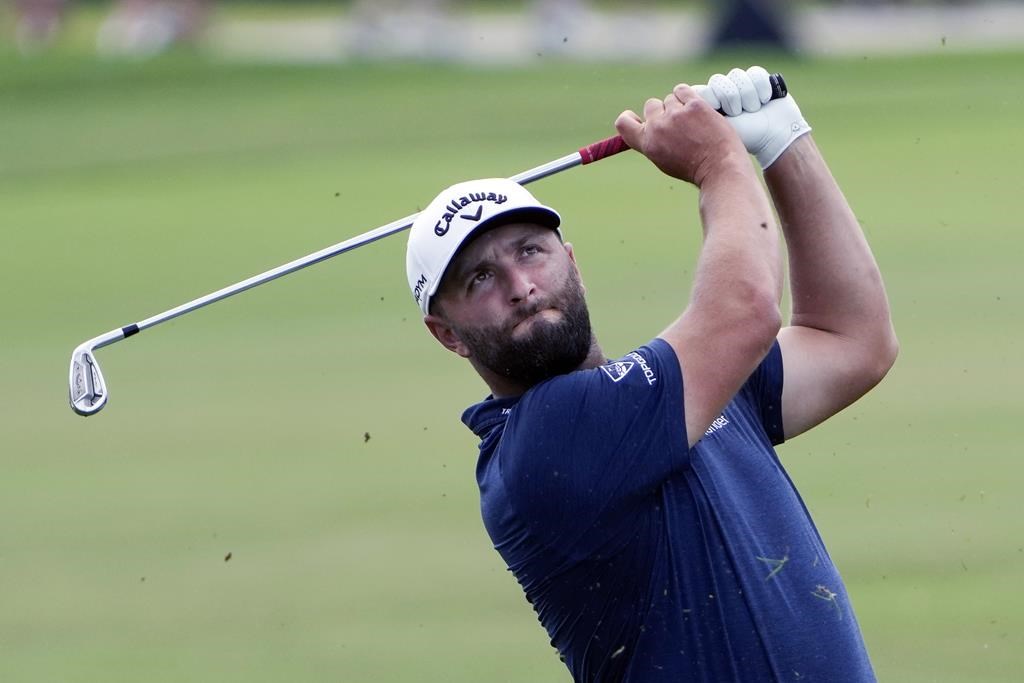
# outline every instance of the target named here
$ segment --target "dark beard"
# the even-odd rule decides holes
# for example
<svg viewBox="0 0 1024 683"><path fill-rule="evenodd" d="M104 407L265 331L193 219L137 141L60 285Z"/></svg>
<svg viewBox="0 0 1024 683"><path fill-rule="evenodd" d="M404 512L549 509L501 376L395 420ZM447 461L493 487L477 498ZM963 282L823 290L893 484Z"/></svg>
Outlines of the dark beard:
<svg viewBox="0 0 1024 683"><path fill-rule="evenodd" d="M532 321L529 335L516 340L501 326L456 329L457 333L479 363L491 371L524 387L529 388L551 377L575 371L588 356L592 341L592 331L587 307L579 280L571 271L565 287L550 303L536 305L520 313L515 322L519 322L545 308L554 307L561 311L562 319L556 322L539 319Z"/></svg>

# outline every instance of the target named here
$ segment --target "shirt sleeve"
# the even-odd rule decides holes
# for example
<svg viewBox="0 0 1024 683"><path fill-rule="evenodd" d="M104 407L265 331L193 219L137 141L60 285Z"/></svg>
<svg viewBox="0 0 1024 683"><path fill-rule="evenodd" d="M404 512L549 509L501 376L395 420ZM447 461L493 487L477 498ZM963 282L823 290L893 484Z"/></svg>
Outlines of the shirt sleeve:
<svg viewBox="0 0 1024 683"><path fill-rule="evenodd" d="M782 394L784 373L781 349L777 340L766 356L745 383L741 391L754 405L758 413L762 425L772 444L777 445L784 442L784 430L782 420Z"/></svg>
<svg viewBox="0 0 1024 683"><path fill-rule="evenodd" d="M553 378L525 394L510 416L501 448L502 478L512 495L511 500L520 513L546 529L583 528L657 493L666 478L686 465L688 456L683 409L682 377L675 353L666 342L659 339L605 366Z"/></svg>

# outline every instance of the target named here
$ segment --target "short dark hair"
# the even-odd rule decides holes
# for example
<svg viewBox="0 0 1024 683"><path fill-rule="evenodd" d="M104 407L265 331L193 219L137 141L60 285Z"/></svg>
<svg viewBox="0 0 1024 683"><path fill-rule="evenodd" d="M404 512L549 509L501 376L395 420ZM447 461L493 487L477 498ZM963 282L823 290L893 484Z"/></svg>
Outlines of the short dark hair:
<svg viewBox="0 0 1024 683"><path fill-rule="evenodd" d="M440 299L440 291L438 291L430 300L427 313L447 320L447 317L443 309Z"/></svg>

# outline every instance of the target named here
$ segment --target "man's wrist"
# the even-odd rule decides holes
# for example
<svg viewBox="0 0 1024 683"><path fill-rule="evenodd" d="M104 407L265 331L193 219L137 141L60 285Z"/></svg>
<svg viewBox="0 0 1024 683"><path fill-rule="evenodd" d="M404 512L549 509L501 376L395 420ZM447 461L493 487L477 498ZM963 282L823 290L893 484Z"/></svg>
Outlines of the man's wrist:
<svg viewBox="0 0 1024 683"><path fill-rule="evenodd" d="M715 160L699 178L695 178L694 184L701 190L711 190L719 186L740 182L752 181L756 183L756 174L749 156L742 149L738 151L731 151L722 157Z"/></svg>
<svg viewBox="0 0 1024 683"><path fill-rule="evenodd" d="M810 132L799 137L790 144L768 168L764 169L765 178L777 177L797 172L799 168L816 158L821 158Z"/></svg>

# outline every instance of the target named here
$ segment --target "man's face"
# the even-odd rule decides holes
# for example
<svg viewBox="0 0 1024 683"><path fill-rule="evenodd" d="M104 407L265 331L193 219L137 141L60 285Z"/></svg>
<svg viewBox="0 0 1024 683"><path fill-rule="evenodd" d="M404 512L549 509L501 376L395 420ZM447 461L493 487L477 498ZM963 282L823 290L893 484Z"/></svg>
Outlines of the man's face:
<svg viewBox="0 0 1024 683"><path fill-rule="evenodd" d="M427 317L441 322L451 336L447 339L432 326L432 331L448 347L494 373L526 389L552 376L573 371L583 363L591 347L592 333L582 285L570 245L562 244L552 229L531 224L511 224L491 229L467 245L449 267L433 304L436 315Z"/></svg>

